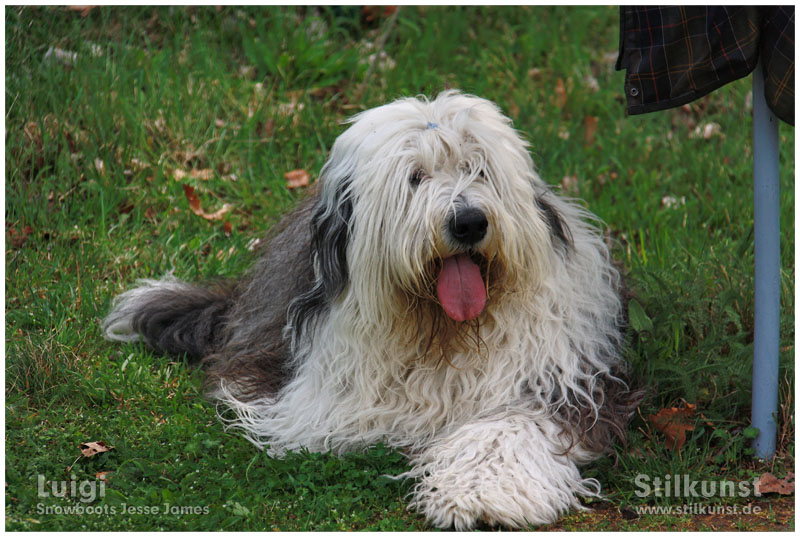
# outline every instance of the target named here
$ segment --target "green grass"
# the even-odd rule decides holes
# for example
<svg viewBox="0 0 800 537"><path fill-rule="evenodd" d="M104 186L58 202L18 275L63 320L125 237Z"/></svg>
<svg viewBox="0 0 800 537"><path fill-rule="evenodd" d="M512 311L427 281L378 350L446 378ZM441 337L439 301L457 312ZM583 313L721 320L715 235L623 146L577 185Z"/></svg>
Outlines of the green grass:
<svg viewBox="0 0 800 537"><path fill-rule="evenodd" d="M656 501L636 497L635 475L691 474L695 479L749 479L767 467L752 460L748 438L753 319L752 152L748 77L681 109L634 117L624 115L623 74L613 70L618 34L615 7L401 8L384 48L395 67L370 71L367 59L386 24L361 25L357 11L265 8L97 8L85 17L58 7L6 8L6 528L15 530L426 529L425 521L404 507L411 483L384 478L406 468L402 454L380 446L344 457L304 453L272 460L218 422L214 406L202 396L202 372L156 355L139 345L112 345L102 339L98 326L113 297L141 277L157 277L170 270L185 280L240 274L254 258L247 247L303 195L286 189L283 173L301 167L315 178L346 116L395 98L457 87L498 102L529 140L541 177L580 199L606 223L638 307L628 352L635 374L652 389L630 429L630 443L584 472L600 479L611 502L621 507ZM778 458L768 468L780 476L794 467L794 130L781 125L781 435ZM93 480L100 471L112 471L104 496L88 505L116 509L115 516L47 514L40 509L78 505L76 499L38 496L37 476L53 481ZM644 417L684 401L696 404L701 417L680 452L670 452ZM203 219L191 212L182 185L195 187L206 213L231 205L224 222ZM111 452L78 460L80 443L101 440L116 447ZM79 54L71 66L43 59L50 46ZM141 513L164 504L207 508L207 513ZM706 139L692 135L698 125L718 123L721 135ZM587 141L587 118L597 118L597 132ZM646 518L621 529L650 528ZM192 170L213 170L209 177L185 175ZM682 503L683 499L661 498L660 503Z"/></svg>

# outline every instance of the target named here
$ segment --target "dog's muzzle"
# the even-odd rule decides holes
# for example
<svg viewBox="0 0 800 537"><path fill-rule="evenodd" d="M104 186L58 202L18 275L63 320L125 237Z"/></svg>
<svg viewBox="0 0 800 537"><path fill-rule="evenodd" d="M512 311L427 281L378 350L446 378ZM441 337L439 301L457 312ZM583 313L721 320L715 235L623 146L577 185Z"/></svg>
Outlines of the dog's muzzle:
<svg viewBox="0 0 800 537"><path fill-rule="evenodd" d="M443 259L437 278L436 290L440 305L448 316L458 322L472 320L479 316L485 307L487 298L485 282L479 266L472 258L471 250L486 237L489 223L484 211L475 207L464 206L456 209L447 220L448 234L460 251Z"/></svg>

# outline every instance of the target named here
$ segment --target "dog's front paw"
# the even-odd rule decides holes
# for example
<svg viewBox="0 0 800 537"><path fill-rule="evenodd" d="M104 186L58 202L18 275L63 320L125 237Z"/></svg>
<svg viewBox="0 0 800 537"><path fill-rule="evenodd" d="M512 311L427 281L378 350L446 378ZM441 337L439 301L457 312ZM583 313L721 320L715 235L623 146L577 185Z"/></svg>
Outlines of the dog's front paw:
<svg viewBox="0 0 800 537"><path fill-rule="evenodd" d="M476 494L461 494L457 496L451 495L434 490L430 490L423 492L418 488L412 507L425 516L431 524L444 529L452 528L458 531L466 530L473 527L482 519L483 511L482 503Z"/></svg>
<svg viewBox="0 0 800 537"><path fill-rule="evenodd" d="M578 497L598 496L600 484L592 479L583 479L573 461L563 454L564 446L552 441L559 429L551 422L530 420L524 413L514 414L504 413L501 419L489 419L466 424L435 442L412 458L412 470L405 475L418 479L413 494L412 507L427 517L435 526L460 530L472 528L478 523L516 528L552 523L571 508L580 508Z"/></svg>
<svg viewBox="0 0 800 537"><path fill-rule="evenodd" d="M516 494L508 487L503 487L496 483L486 486L477 485L470 491L457 487L446 490L430 488L424 480L415 491L415 498L411 505L434 525L441 528L452 528L459 531L471 529L477 525L500 526L513 529L526 528L530 526L553 523L574 504L574 497L563 497L531 498L525 495Z"/></svg>

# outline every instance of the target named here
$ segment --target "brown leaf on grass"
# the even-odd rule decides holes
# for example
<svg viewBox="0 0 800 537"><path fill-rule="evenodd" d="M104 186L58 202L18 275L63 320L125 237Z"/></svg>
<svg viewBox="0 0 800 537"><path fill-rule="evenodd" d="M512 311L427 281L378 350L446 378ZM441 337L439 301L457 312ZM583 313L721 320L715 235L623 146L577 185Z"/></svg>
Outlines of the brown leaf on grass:
<svg viewBox="0 0 800 537"><path fill-rule="evenodd" d="M33 228L29 225L25 225L19 232L13 226L9 226L7 230L7 241L11 242L12 246L19 248L23 246L27 240L28 236L33 233Z"/></svg>
<svg viewBox="0 0 800 537"><path fill-rule="evenodd" d="M84 457L91 457L99 453L107 452L115 448L114 447L106 444L102 441L96 442L88 442L80 444L79 448Z"/></svg>
<svg viewBox="0 0 800 537"><path fill-rule="evenodd" d="M234 254L236 250L235 246L231 246L228 250L223 249L219 250L216 255L216 258L221 261L225 259L226 255L228 258Z"/></svg>
<svg viewBox="0 0 800 537"><path fill-rule="evenodd" d="M180 181L187 177L203 181L206 181L214 177L214 170L209 168L203 169L193 169L188 172L187 171L177 168L172 171L172 176L176 181Z"/></svg>
<svg viewBox="0 0 800 537"><path fill-rule="evenodd" d="M106 483L109 483L109 479L110 475L113 472L109 471L104 471L100 472L97 472L95 475L96 478Z"/></svg>
<svg viewBox="0 0 800 537"><path fill-rule="evenodd" d="M372 6L364 5L366 6L362 6L361 13L362 17L365 21L370 23L382 18L388 17L397 11L397 6L390 5Z"/></svg>
<svg viewBox="0 0 800 537"><path fill-rule="evenodd" d="M770 473L766 472L759 477L755 485L756 491L759 495L771 493L776 493L782 495L790 495L794 493L794 475L792 472L788 472L786 477L782 479L778 479Z"/></svg>
<svg viewBox="0 0 800 537"><path fill-rule="evenodd" d="M128 200L125 200L117 205L117 211L121 214L129 214L134 210L135 206L133 203Z"/></svg>
<svg viewBox="0 0 800 537"><path fill-rule="evenodd" d="M527 72L527 75L530 79L534 81L538 81L542 79L542 69L536 67L532 67L534 68L530 68Z"/></svg>
<svg viewBox="0 0 800 537"><path fill-rule="evenodd" d="M261 121L257 122L255 130L256 133L260 138L265 139L271 138L275 129L275 123L274 118L270 117L266 122Z"/></svg>
<svg viewBox="0 0 800 537"><path fill-rule="evenodd" d="M310 181L310 177L308 173L304 170L300 169L296 169L285 173L285 177L287 184L287 189L294 189L308 186Z"/></svg>
<svg viewBox="0 0 800 537"><path fill-rule="evenodd" d="M560 184L564 192L572 195L576 195L579 193L579 189L578 180L577 176L571 176L567 175L569 176L564 176Z"/></svg>
<svg viewBox="0 0 800 537"><path fill-rule="evenodd" d="M587 148L594 144L598 123L598 118L595 116L586 116L584 120L584 144Z"/></svg>
<svg viewBox="0 0 800 537"><path fill-rule="evenodd" d="M199 215L206 219L213 221L221 220L224 216L224 215L228 213L233 206L230 204L224 204L220 209L212 213L204 213Z"/></svg>
<svg viewBox="0 0 800 537"><path fill-rule="evenodd" d="M69 10L78 12L82 18L87 17L91 10L97 6L94 5L71 5L66 7Z"/></svg>
<svg viewBox="0 0 800 537"><path fill-rule="evenodd" d="M212 213L206 213L203 209L199 197L194 188L188 185L182 185L186 197L189 203L190 209L193 213L207 220L213 221L220 220L233 206L229 204L224 204L222 208Z"/></svg>
<svg viewBox="0 0 800 537"><path fill-rule="evenodd" d="M558 108L564 108L567 103L567 96L565 86L562 78L560 76L557 80L556 85L554 89L555 97L555 103Z"/></svg>
<svg viewBox="0 0 800 537"><path fill-rule="evenodd" d="M197 194L194 188L188 185L182 185L184 192L185 196L189 203L191 210L197 214L198 211L202 211L201 203Z"/></svg>
<svg viewBox="0 0 800 537"><path fill-rule="evenodd" d="M656 414L647 416L648 421L659 431L665 435L665 444L668 449L675 451L679 451L685 443L686 439L686 431L690 431L694 430L694 413L696 408L696 404L686 403L683 408L677 408L675 407L662 409Z"/></svg>
<svg viewBox="0 0 800 537"><path fill-rule="evenodd" d="M61 122L51 114L47 114L38 122L28 122L23 129L25 151L32 151L37 160L43 161L41 155L45 142L50 147L59 151L65 147L61 142L66 142L73 159L78 158L74 155L82 145L88 143L89 136L87 132L79 129L62 120Z"/></svg>
<svg viewBox="0 0 800 537"><path fill-rule="evenodd" d="M192 178L201 180L205 181L210 179L214 177L214 170L210 169L192 169L189 174Z"/></svg>

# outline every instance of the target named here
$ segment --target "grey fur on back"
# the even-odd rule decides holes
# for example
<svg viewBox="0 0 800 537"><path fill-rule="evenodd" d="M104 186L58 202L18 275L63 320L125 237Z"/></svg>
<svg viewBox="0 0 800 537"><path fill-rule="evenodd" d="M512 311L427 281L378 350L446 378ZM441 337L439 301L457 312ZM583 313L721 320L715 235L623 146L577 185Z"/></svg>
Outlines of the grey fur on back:
<svg viewBox="0 0 800 537"><path fill-rule="evenodd" d="M283 330L287 322L287 312L293 299L308 291L313 285L313 271L310 224L317 196L311 195L273 229L260 257L248 276L239 284L237 299L228 313L221 335L224 346L203 360L209 369L208 382L215 386L221 380L235 381L242 393L243 398L278 391L291 374L289 359L289 342L284 339Z"/></svg>
<svg viewBox="0 0 800 537"><path fill-rule="evenodd" d="M306 293L313 286L313 268L311 248L311 219L318 196L315 188L309 197L277 224L270 232L256 264L243 279L236 281L216 281L203 284L188 284L169 276L159 280L140 280L137 286L116 298L111 313L103 320L103 330L108 338L123 341L143 340L149 345L169 355L199 360L208 371L208 381L213 388L222 380L229 379L235 382L242 397L278 391L291 373L288 356L288 342L284 340L283 330L287 322L287 312L293 299Z"/></svg>

